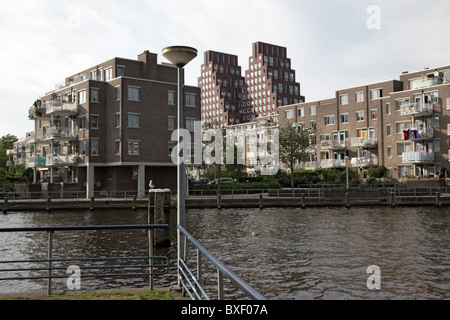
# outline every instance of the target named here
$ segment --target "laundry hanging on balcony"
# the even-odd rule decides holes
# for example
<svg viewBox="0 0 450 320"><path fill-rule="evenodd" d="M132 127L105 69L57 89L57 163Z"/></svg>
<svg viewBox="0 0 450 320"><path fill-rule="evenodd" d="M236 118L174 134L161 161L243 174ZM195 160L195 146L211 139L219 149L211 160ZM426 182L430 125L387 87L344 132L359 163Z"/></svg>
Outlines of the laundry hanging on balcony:
<svg viewBox="0 0 450 320"><path fill-rule="evenodd" d="M410 129L410 137L412 140L416 140L421 138L419 131L417 128L414 128Z"/></svg>
<svg viewBox="0 0 450 320"><path fill-rule="evenodd" d="M404 140L416 140L421 139L421 137L418 129L416 128L410 128L412 129L407 129L403 130L404 138Z"/></svg>
<svg viewBox="0 0 450 320"><path fill-rule="evenodd" d="M403 130L404 140L409 140L410 138L410 134L409 130Z"/></svg>

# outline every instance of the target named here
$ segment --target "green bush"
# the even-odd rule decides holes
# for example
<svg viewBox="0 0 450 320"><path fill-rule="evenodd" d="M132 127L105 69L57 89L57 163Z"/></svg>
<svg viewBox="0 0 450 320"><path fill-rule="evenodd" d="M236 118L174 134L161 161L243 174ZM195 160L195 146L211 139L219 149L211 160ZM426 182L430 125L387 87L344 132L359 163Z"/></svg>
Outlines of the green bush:
<svg viewBox="0 0 450 320"><path fill-rule="evenodd" d="M367 173L368 178L375 179L379 179L384 178L388 170L383 166L380 166L376 167L372 167L368 168Z"/></svg>

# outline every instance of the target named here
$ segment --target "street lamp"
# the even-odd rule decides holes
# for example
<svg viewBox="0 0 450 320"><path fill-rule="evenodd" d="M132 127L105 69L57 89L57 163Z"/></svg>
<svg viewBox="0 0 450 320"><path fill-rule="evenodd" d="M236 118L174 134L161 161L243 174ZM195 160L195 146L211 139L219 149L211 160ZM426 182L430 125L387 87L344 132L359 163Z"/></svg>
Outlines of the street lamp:
<svg viewBox="0 0 450 320"><path fill-rule="evenodd" d="M163 49L162 53L164 57L177 67L178 71L178 143L181 144L182 136L182 132L185 127L184 120L184 94L183 90L184 84L184 67L197 56L198 51L194 48L181 46L172 46ZM177 189L177 224L185 229L186 223L186 213L185 209L186 191L186 167L184 162L178 155L177 174L178 178ZM177 228L178 258L178 273L180 269L180 261L183 255L184 241L182 241L181 232ZM181 288L180 281L180 277L178 277L178 287Z"/></svg>
<svg viewBox="0 0 450 320"><path fill-rule="evenodd" d="M348 191L349 189L349 167L348 163L350 159L347 155L345 158L346 174L346 187Z"/></svg>

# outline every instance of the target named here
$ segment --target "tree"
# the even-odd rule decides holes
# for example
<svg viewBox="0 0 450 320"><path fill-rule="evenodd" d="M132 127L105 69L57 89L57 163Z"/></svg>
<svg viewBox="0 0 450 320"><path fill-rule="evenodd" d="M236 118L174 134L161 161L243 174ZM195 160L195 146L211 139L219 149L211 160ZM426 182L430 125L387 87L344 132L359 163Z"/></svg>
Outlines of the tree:
<svg viewBox="0 0 450 320"><path fill-rule="evenodd" d="M280 141L279 146L280 144L280 159L285 165L289 167L291 176L291 188L294 189L294 170L296 163L298 160L302 161L305 157L307 155L307 151L311 144L312 139L316 133L314 129L306 129L301 126L289 124L285 126L280 128L280 136L279 134Z"/></svg>
<svg viewBox="0 0 450 320"><path fill-rule="evenodd" d="M9 134L0 138L0 167L6 168L6 162L8 161L8 157L6 153L8 149L9 150L13 149L14 145L14 143L18 141L18 138L13 135Z"/></svg>

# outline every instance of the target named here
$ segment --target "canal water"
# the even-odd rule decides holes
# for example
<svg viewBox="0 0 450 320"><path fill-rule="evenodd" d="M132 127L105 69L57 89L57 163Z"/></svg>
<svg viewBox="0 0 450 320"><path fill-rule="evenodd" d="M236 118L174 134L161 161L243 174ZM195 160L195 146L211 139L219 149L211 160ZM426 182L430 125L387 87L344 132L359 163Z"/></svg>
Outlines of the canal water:
<svg viewBox="0 0 450 320"><path fill-rule="evenodd" d="M447 208L424 207L384 208L320 208L298 209L189 210L187 218L187 229L204 247L266 297L273 300L360 299L427 299L450 299L450 216ZM89 232L61 232L54 235L54 258L80 258L91 257L144 256L148 254L147 233L143 231L95 231ZM131 211L111 211L60 213L17 213L0 216L0 228L15 227L54 226L129 225L147 223L147 212ZM42 233L0 234L0 260L46 259L47 235ZM116 279L83 279L82 288L86 290L125 288L139 288L148 286L148 277ZM46 290L46 280L29 280L0 282L0 293L13 293L27 291ZM171 261L170 274L155 278L155 286L167 287L176 283L176 240L170 248L157 250L156 255L167 255ZM204 283L208 291L216 291L216 271L207 264L204 268ZM378 266L380 271L380 289L370 290L367 281L373 274L368 272L368 266ZM225 280L226 292L233 300L243 297ZM65 280L55 281L55 290L67 290ZM191 249L191 261L196 259Z"/></svg>

